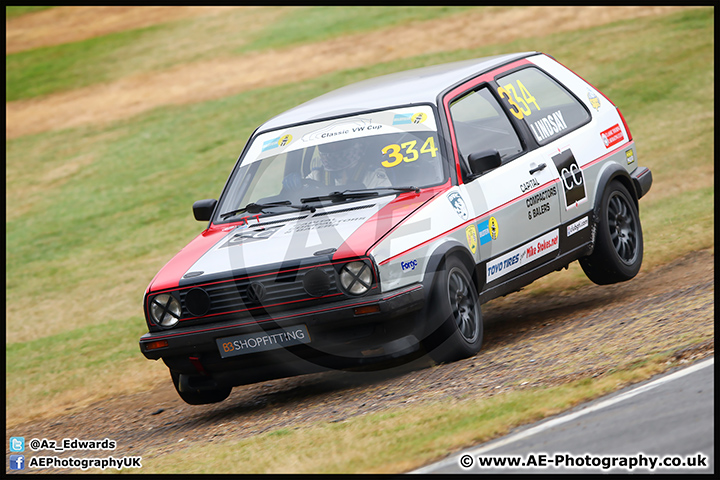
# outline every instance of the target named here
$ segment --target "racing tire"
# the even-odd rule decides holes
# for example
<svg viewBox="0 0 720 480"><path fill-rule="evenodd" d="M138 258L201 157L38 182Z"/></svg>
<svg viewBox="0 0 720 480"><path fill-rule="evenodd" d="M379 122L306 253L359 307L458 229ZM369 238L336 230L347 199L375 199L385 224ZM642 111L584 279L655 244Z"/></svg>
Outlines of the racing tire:
<svg viewBox="0 0 720 480"><path fill-rule="evenodd" d="M181 391L179 383L180 374L171 370L171 375L174 387L182 400L191 405L201 405L221 402L229 396L232 390L231 386L220 387L209 389L185 391Z"/></svg>
<svg viewBox="0 0 720 480"><path fill-rule="evenodd" d="M624 185L618 181L612 181L605 190L601 201L600 214L593 253L588 256L580 258L579 262L587 277L596 284L601 285L612 284L629 280L636 276L640 269L643 257L643 241L642 230L638 210L632 196Z"/></svg>
<svg viewBox="0 0 720 480"><path fill-rule="evenodd" d="M438 363L448 363L473 356L480 351L483 337L483 323L477 290L466 267L458 258L451 257L436 271L436 278L430 295L427 313L431 319L440 318L442 323L423 343L431 359Z"/></svg>

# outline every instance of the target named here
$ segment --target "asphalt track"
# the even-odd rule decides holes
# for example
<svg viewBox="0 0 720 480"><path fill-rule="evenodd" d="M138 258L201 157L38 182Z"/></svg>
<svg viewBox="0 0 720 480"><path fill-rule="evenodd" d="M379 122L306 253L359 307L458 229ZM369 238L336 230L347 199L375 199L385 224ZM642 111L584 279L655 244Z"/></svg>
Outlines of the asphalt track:
<svg viewBox="0 0 720 480"><path fill-rule="evenodd" d="M505 437L452 455L441 461L422 468L411 473L607 473L714 473L714 357L685 368L658 376L645 382L586 404L567 413L518 430ZM518 458L526 465L522 467L479 466L480 460ZM684 466L675 467L659 465L664 460L671 462L683 462ZM652 469L652 458L658 462Z"/></svg>

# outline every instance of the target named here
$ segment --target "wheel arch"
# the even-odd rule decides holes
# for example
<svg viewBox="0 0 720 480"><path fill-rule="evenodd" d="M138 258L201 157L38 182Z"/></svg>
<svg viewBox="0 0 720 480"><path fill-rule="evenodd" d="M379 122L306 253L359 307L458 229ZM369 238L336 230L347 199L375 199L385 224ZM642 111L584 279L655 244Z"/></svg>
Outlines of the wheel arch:
<svg viewBox="0 0 720 480"><path fill-rule="evenodd" d="M429 255L423 279L423 285L426 292L431 292L436 279L435 273L443 266L447 258L454 256L458 258L467 269L478 292L480 292L480 282L477 274L476 263L472 254L467 247L457 240L451 239L437 245Z"/></svg>
<svg viewBox="0 0 720 480"><path fill-rule="evenodd" d="M639 212L639 203L636 188L630 174L618 164L612 163L605 168L600 175L595 186L595 195L593 209L593 221L597 224L600 219L600 214L602 207L602 201L605 190L612 181L616 180L623 184L631 194L632 200Z"/></svg>

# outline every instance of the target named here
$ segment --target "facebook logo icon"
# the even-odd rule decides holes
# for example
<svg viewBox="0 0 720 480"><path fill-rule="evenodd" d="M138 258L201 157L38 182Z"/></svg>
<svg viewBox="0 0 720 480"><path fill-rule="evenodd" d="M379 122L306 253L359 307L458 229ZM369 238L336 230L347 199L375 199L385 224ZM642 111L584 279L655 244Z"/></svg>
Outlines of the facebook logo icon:
<svg viewBox="0 0 720 480"><path fill-rule="evenodd" d="M13 452L23 452L24 450L24 437L10 437L10 451Z"/></svg>
<svg viewBox="0 0 720 480"><path fill-rule="evenodd" d="M24 455L10 455L10 466L11 470L22 470L25 468L25 464Z"/></svg>

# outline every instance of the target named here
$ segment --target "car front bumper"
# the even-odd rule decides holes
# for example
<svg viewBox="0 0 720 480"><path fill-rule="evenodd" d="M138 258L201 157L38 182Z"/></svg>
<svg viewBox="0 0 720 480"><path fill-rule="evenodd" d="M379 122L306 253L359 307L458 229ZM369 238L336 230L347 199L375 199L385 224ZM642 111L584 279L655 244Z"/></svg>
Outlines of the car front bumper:
<svg viewBox="0 0 720 480"><path fill-rule="evenodd" d="M427 327L415 314L425 306L425 293L422 285L416 284L396 291L345 300L312 308L287 311L271 315L256 316L249 322L247 318L143 334L139 342L142 353L149 359L163 359L170 369L185 375L199 375L237 385L275 378L336 368L349 368L405 355L417 350ZM304 326L310 338L309 342L261 351L248 349L248 353L229 356L222 348L223 341L240 337L258 339L276 332L292 330ZM156 348L160 341L164 346Z"/></svg>

